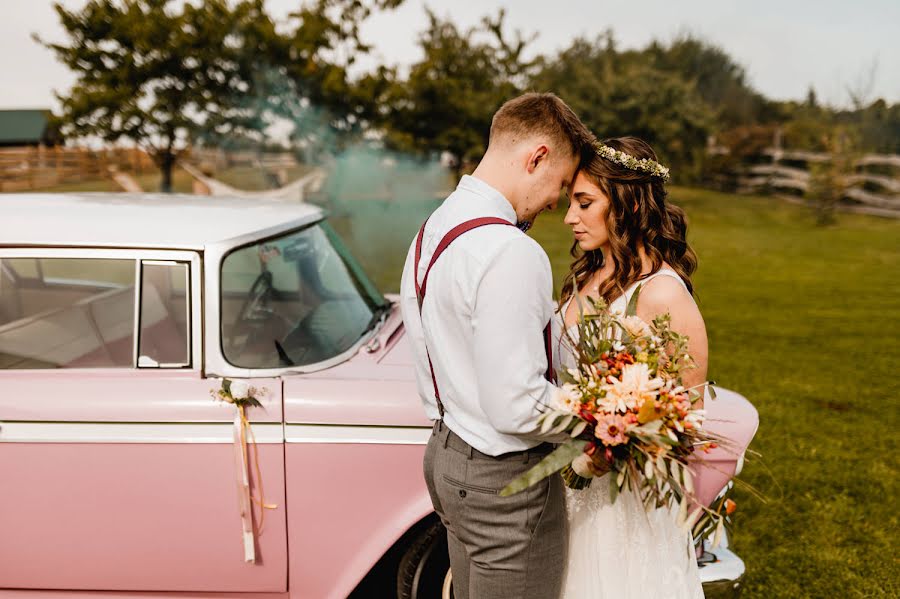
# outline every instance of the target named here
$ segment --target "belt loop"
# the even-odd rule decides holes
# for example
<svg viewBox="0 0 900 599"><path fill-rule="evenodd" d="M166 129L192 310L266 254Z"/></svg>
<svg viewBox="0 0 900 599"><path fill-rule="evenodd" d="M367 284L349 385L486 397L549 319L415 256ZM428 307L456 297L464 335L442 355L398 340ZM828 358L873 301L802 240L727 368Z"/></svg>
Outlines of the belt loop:
<svg viewBox="0 0 900 599"><path fill-rule="evenodd" d="M450 429L449 428L445 431L442 430L443 438L443 447L446 449L448 446Z"/></svg>
<svg viewBox="0 0 900 599"><path fill-rule="evenodd" d="M529 454L530 450L526 449L523 453L524 457L523 463L527 463L529 459Z"/></svg>
<svg viewBox="0 0 900 599"><path fill-rule="evenodd" d="M474 456L474 448L470 445L468 445L468 459L470 459L471 460Z"/></svg>

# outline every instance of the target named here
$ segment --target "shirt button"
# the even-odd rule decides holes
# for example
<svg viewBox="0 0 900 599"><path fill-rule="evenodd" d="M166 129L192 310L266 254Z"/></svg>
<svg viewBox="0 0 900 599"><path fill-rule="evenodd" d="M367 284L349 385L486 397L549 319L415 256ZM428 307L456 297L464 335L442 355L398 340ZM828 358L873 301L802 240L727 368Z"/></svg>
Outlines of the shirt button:
<svg viewBox="0 0 900 599"><path fill-rule="evenodd" d="M459 497L461 498L465 498L467 494L466 492L467 491L462 489L460 490L459 491Z"/></svg>

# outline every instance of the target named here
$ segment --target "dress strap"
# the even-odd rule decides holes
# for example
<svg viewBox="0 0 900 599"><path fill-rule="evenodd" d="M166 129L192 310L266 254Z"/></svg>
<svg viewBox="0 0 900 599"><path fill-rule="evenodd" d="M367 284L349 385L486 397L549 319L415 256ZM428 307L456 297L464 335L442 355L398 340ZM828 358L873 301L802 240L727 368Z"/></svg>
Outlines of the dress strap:
<svg viewBox="0 0 900 599"><path fill-rule="evenodd" d="M687 291L687 286L678 273L670 268L661 268L661 269L632 285L632 289L630 290L633 294L634 289L638 284L642 285L659 276L669 276L676 279Z"/></svg>

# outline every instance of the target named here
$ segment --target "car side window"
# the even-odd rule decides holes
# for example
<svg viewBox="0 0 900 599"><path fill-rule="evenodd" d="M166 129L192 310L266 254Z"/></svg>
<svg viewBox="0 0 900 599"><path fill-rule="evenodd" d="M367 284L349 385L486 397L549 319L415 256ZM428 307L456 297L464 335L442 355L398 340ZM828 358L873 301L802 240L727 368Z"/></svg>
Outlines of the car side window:
<svg viewBox="0 0 900 599"><path fill-rule="evenodd" d="M189 264L181 262L143 260L141 266L139 354L138 367L154 367L173 368L190 366L190 331Z"/></svg>
<svg viewBox="0 0 900 599"><path fill-rule="evenodd" d="M84 258L0 258L0 369L35 369L133 367L134 362L135 282L135 261L126 259Z"/></svg>

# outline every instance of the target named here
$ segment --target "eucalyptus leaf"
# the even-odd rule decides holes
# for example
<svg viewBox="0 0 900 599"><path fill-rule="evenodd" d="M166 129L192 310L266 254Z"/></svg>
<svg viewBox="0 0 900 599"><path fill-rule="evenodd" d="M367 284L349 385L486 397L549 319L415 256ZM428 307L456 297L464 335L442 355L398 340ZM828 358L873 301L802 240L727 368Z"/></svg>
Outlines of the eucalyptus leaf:
<svg viewBox="0 0 900 599"><path fill-rule="evenodd" d="M712 542L712 548L717 548L721 541L724 531L724 520L720 519L716 527L714 536Z"/></svg>
<svg viewBox="0 0 900 599"><path fill-rule="evenodd" d="M551 430L551 434L558 434L563 432L569 425L572 421L574 417L571 413L562 418L559 424Z"/></svg>
<svg viewBox="0 0 900 599"><path fill-rule="evenodd" d="M554 412L544 418L544 419L540 429L541 434L547 434L553 427L555 422L559 416L559 412Z"/></svg>
<svg viewBox="0 0 900 599"><path fill-rule="evenodd" d="M571 432L571 435L574 439L583 433L588 424L585 420L580 420L575 426Z"/></svg>
<svg viewBox="0 0 900 599"><path fill-rule="evenodd" d="M682 475L685 489L687 492L692 494L694 491L693 478L691 470L687 467L684 467L682 471Z"/></svg>
<svg viewBox="0 0 900 599"><path fill-rule="evenodd" d="M618 477L614 477L610 476L610 487L609 492L610 498L610 502L613 503L615 502L618 496L620 490L619 488Z"/></svg>
<svg viewBox="0 0 900 599"><path fill-rule="evenodd" d="M652 434L657 433L660 429L664 421L658 419L646 423L637 427L633 428L631 431L632 434Z"/></svg>
<svg viewBox="0 0 900 599"><path fill-rule="evenodd" d="M697 507L692 511L685 524L686 529L690 530L698 520L703 511L703 507Z"/></svg>
<svg viewBox="0 0 900 599"><path fill-rule="evenodd" d="M656 467L664 476L667 470L666 466L665 457L661 452L656 459Z"/></svg>
<svg viewBox="0 0 900 599"><path fill-rule="evenodd" d="M626 316L635 316L637 313L637 305L642 286L642 284L637 286L631 298L630 299L626 309Z"/></svg>
<svg viewBox="0 0 900 599"><path fill-rule="evenodd" d="M587 441L574 439L565 442L530 470L508 484L499 494L504 497L512 495L528 488L547 477L558 472L572 463L574 459L584 451Z"/></svg>

